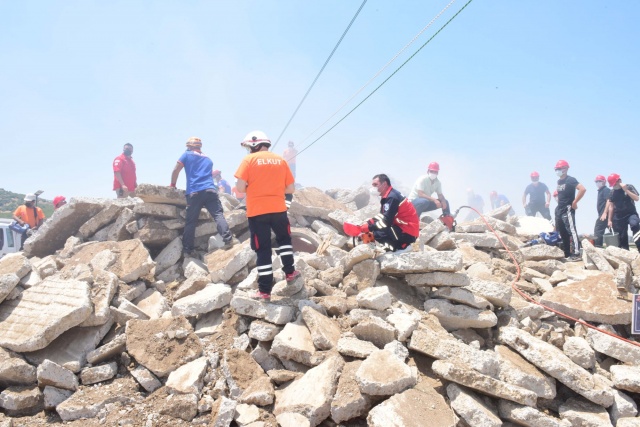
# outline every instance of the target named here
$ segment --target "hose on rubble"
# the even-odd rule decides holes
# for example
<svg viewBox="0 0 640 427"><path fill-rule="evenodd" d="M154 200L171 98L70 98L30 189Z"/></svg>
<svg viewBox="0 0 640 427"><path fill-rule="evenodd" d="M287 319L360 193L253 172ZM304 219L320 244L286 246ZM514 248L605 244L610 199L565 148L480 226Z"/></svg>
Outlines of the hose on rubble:
<svg viewBox="0 0 640 427"><path fill-rule="evenodd" d="M454 215L454 218L462 208L467 208L476 212L488 228L495 235L502 246L504 247L516 268L516 275L511 284L511 288L526 300L541 307L546 310L552 312L560 317L571 320L584 326L595 330L602 333L631 344L640 347L640 343L623 337L613 333L598 328L581 319L577 319L550 307L547 306L535 300L524 292L520 290L516 284L521 276L521 271L520 266L514 255L496 231L490 224L482 213L470 206L460 206Z"/></svg>

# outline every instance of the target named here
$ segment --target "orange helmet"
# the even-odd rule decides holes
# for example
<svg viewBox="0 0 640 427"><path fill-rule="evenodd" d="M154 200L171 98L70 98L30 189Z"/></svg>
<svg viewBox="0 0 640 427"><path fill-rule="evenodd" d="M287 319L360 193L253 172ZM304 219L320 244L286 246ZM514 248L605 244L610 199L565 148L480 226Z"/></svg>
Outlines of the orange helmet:
<svg viewBox="0 0 640 427"><path fill-rule="evenodd" d="M431 162L428 166L428 171L440 172L439 171L439 164L436 162Z"/></svg>
<svg viewBox="0 0 640 427"><path fill-rule="evenodd" d="M621 179L619 174L613 173L609 175L607 179L608 182L610 187L614 187L619 180Z"/></svg>
<svg viewBox="0 0 640 427"><path fill-rule="evenodd" d="M554 169L570 168L568 167L570 167L567 161L563 160L559 160L556 164Z"/></svg>

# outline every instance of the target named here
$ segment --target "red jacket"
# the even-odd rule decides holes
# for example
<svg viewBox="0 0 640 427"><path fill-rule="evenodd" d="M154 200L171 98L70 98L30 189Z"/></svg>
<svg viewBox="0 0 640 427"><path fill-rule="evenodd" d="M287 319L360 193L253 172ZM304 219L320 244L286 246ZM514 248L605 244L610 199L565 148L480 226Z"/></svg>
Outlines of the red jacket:
<svg viewBox="0 0 640 427"><path fill-rule="evenodd" d="M370 230L387 228L391 225L396 225L405 233L414 237L419 237L419 219L416 211L412 203L398 191L390 187L386 194L381 199L381 209L379 214L367 221Z"/></svg>

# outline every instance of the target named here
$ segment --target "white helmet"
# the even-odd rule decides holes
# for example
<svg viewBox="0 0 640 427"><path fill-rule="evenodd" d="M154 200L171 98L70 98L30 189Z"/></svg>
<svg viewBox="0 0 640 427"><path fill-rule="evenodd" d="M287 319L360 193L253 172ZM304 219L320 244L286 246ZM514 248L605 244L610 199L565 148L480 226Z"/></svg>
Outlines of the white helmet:
<svg viewBox="0 0 640 427"><path fill-rule="evenodd" d="M267 147L271 147L271 142L264 132L260 131L253 131L248 133L244 139L241 143L241 145L251 151L261 144L265 144Z"/></svg>
<svg viewBox="0 0 640 427"><path fill-rule="evenodd" d="M27 194L26 196L25 194L24 200L25 202L30 201L35 201L36 199L36 198L35 194Z"/></svg>

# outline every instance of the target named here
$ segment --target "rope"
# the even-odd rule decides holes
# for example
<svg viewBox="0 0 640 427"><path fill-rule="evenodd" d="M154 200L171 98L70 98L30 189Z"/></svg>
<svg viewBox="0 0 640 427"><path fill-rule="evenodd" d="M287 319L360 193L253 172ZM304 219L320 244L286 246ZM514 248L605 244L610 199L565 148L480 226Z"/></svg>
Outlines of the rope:
<svg viewBox="0 0 640 427"><path fill-rule="evenodd" d="M330 132L332 130L336 127L350 115L366 101L376 92L413 58L429 43L465 9L473 0L470 0L454 15L430 38L414 53L402 64L388 77L368 95L359 103L336 123L306 147L296 154L296 157L309 148Z"/></svg>
<svg viewBox="0 0 640 427"><path fill-rule="evenodd" d="M583 320L575 318L543 304L535 300L527 294L520 290L516 284L521 275L521 271L520 266L512 252L509 249L500 236L485 218L483 214L474 208L469 206L462 206L459 208L467 208L471 209L477 213L487 226L494 234L507 252L516 268L517 273L511 284L511 288L526 300L541 307L546 310L566 319L571 320L584 326L636 346L640 347L640 343L609 332L605 330L599 329L595 326L590 324Z"/></svg>
<svg viewBox="0 0 640 427"><path fill-rule="evenodd" d="M344 38L359 14L363 8L367 1L368 0L364 0L350 22L327 59L300 102L282 131L273 145L272 150L274 149L289 126L291 122L304 102L317 81L320 76Z"/></svg>
<svg viewBox="0 0 640 427"><path fill-rule="evenodd" d="M372 77L348 99L330 116L326 120L298 143L302 144L326 124L335 116L370 84L374 80L392 63L411 45L449 8L456 0L452 0L449 4L442 9L426 26L389 61Z"/></svg>

